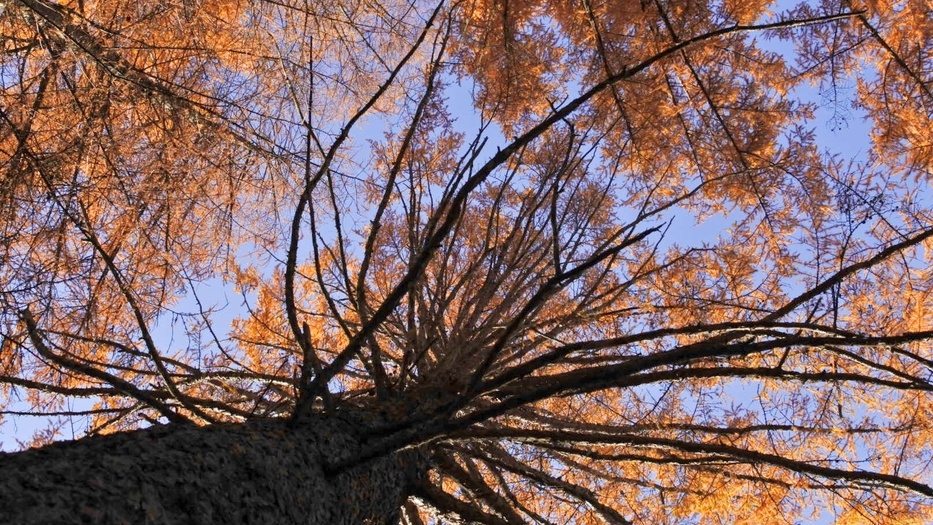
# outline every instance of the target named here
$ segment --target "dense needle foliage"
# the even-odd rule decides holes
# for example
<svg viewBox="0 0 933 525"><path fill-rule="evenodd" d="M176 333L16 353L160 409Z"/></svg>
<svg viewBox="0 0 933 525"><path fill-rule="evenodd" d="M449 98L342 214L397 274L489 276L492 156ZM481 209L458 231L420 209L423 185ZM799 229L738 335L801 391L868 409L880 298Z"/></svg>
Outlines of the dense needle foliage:
<svg viewBox="0 0 933 525"><path fill-rule="evenodd" d="M6 431L32 417L41 427L29 444L141 428L159 422L208 424L348 410L368 412L384 424L358 459L331 467L337 470L408 447L421 447L430 458L429 481L412 490L401 515L411 525L461 520L483 523L792 524L821 517L840 523L929 523L933 518L933 376L931 140L933 17L920 0L784 3L755 0L467 0L434 2L419 0L9 0L0 7L0 396ZM852 147L833 150L820 141L834 133Z"/></svg>

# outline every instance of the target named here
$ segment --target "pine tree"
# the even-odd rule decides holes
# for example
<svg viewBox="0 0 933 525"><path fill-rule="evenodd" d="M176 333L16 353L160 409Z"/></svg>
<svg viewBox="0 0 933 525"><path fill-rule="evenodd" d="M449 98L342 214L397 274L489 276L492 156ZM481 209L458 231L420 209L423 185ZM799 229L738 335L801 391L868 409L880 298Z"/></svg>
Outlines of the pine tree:
<svg viewBox="0 0 933 525"><path fill-rule="evenodd" d="M933 437L931 211L930 17L923 2L826 2L787 8L768 1L555 1L501 0L340 2L246 1L13 0L0 11L0 412L7 426L33 416L44 424L23 451L0 456L0 523L613 523L791 523L827 515L839 523L926 523L933 519L933 486L928 475ZM833 129L854 145L840 153L824 144Z"/></svg>

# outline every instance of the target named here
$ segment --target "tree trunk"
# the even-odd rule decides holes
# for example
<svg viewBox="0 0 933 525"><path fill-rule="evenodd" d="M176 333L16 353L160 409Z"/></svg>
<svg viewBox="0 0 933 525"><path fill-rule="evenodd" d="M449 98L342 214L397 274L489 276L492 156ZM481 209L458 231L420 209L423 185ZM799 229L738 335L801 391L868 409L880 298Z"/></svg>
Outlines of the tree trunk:
<svg viewBox="0 0 933 525"><path fill-rule="evenodd" d="M104 524L349 524L396 524L407 487L425 473L424 463L414 451L390 455L337 474L325 475L324 465L351 457L358 451L361 425L348 415L313 416L300 424L290 426L282 420L196 427L173 425L55 444L39 449L0 455L0 523L31 524L99 523Z"/></svg>

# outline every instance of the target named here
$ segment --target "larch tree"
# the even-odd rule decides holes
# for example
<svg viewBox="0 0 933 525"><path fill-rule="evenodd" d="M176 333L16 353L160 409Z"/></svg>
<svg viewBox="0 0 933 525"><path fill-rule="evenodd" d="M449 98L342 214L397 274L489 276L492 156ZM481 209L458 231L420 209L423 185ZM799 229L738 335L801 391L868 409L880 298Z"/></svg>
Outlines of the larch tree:
<svg viewBox="0 0 933 525"><path fill-rule="evenodd" d="M932 112L933 18L922 0L821 1L792 6L761 0L453 0L10 0L0 5L0 407L8 427L28 417L40 424L27 450L0 456L0 523L175 523L790 524L819 519L840 523L919 524L933 521L933 277ZM833 150L821 142L830 126L863 149Z"/></svg>

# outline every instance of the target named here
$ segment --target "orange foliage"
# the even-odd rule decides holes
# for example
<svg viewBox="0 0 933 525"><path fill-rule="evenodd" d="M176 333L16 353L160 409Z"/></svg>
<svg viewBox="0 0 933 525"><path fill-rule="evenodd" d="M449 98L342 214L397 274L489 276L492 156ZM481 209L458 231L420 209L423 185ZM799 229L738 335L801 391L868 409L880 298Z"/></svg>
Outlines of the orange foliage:
<svg viewBox="0 0 933 525"><path fill-rule="evenodd" d="M432 462L429 483L413 490L402 518L411 525L457 519L486 523L793 523L830 517L837 523L928 523L933 517L933 378L931 134L933 25L925 2L821 2L786 9L774 2L460 0L456 2L204 2L14 0L0 11L0 416L46 416L32 443L41 445L72 428L76 436L130 430L159 421L209 423L291 415L300 410L370 412L386 425L371 443L372 455L408 446L423 446ZM824 140L834 126L865 149L832 149Z"/></svg>

